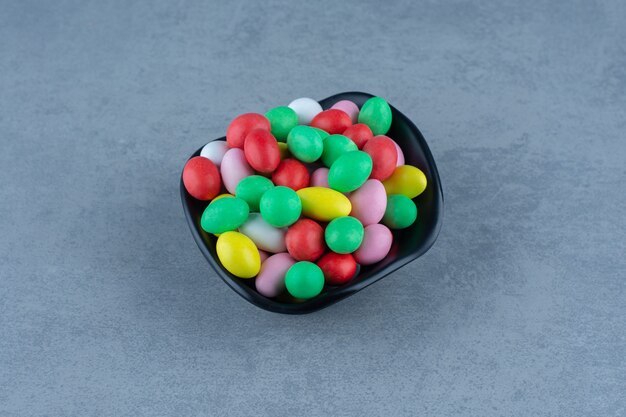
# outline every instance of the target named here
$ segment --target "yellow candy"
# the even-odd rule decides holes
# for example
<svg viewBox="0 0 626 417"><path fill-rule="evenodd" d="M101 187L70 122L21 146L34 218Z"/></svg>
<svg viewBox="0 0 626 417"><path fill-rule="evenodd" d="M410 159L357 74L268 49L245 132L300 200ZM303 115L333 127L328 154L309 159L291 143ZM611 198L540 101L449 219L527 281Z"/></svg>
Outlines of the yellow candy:
<svg viewBox="0 0 626 417"><path fill-rule="evenodd" d="M280 155L280 159L283 160L289 157L289 152L287 143L283 142L278 142L278 146Z"/></svg>
<svg viewBox="0 0 626 417"><path fill-rule="evenodd" d="M411 199L412 199L421 194L426 189L427 181L425 174L419 169L413 166L407 165L402 165L397 167L389 178L383 181L384 187L388 195L395 194L401 194Z"/></svg>
<svg viewBox="0 0 626 417"><path fill-rule="evenodd" d="M241 278L251 278L257 275L260 269L261 263L259 251L251 239L241 233L232 231L228 231L220 235L217 241L216 248L219 260L226 269L232 274Z"/></svg>
<svg viewBox="0 0 626 417"><path fill-rule="evenodd" d="M320 221L330 221L338 217L348 216L352 209L350 200L344 195L339 192L329 188L321 187L309 187L298 190L297 193L301 200L302 206L302 214L307 217Z"/></svg>

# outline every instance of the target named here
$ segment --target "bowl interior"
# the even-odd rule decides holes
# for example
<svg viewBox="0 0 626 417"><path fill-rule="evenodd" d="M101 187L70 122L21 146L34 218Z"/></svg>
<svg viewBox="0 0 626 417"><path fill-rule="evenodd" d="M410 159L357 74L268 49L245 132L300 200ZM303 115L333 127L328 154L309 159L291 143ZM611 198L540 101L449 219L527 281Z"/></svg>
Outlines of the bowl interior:
<svg viewBox="0 0 626 417"><path fill-rule="evenodd" d="M310 300L297 300L287 295L274 299L267 298L258 293L254 286L254 279L241 279L231 274L221 266L216 253L216 237L203 231L200 225L201 216L208 202L196 200L187 193L181 180L180 185L183 208L193 236L201 251L215 271L231 288L248 301L264 309L280 313L295 314L308 313L328 306L359 291L422 255L432 246L437 236L441 225L443 209L443 194L437 169L429 149L421 133L409 119L392 106L392 125L387 135L396 141L404 152L406 163L420 168L427 177L428 183L426 190L414 200L418 208L418 219L410 228L394 231L394 243L388 256L382 261L374 265L360 267L356 277L347 284L337 287L326 286L320 295ZM340 100L351 100L360 107L372 95L359 92L349 92L335 95L319 101L323 108L327 109ZM199 155L200 148L190 158ZM216 140L226 140L222 137Z"/></svg>

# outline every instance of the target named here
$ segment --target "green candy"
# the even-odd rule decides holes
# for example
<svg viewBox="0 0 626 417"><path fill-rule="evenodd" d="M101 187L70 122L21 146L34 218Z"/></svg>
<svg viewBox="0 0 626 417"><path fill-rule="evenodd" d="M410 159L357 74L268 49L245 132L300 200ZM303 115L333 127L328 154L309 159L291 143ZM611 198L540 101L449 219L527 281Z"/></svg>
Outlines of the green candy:
<svg viewBox="0 0 626 417"><path fill-rule="evenodd" d="M414 202L406 196L399 194L395 194L387 196L387 204L385 213L381 222L391 229L402 229L408 227L414 223L417 217L417 208Z"/></svg>
<svg viewBox="0 0 626 417"><path fill-rule="evenodd" d="M362 223L356 218L349 216L335 218L327 226L325 232L325 240L329 248L336 253L345 254L354 252L358 249L362 242L364 234L364 229Z"/></svg>
<svg viewBox="0 0 626 417"><path fill-rule="evenodd" d="M249 213L249 208L247 202L240 198L234 197L230 198L222 198L209 204L204 211L201 217L201 228L208 233L219 234L237 229L240 226L247 220Z"/></svg>
<svg viewBox="0 0 626 417"><path fill-rule="evenodd" d="M271 128L271 132L278 141L285 142L291 129L298 125L298 116L294 110L286 106L280 106L272 109L265 113L265 117L270 121Z"/></svg>
<svg viewBox="0 0 626 417"><path fill-rule="evenodd" d="M320 158L323 151L323 142L319 133L314 128L307 126L300 125L293 128L289 133L287 139L288 148L292 155L304 162L313 162Z"/></svg>
<svg viewBox="0 0 626 417"><path fill-rule="evenodd" d="M370 175L372 170L372 160L369 154L362 151L350 151L338 157L330 167L328 177L329 186L333 189L342 192L351 192L363 185Z"/></svg>
<svg viewBox="0 0 626 417"><path fill-rule="evenodd" d="M324 285L324 276L322 271L319 266L311 262L306 261L302 261L296 263L290 267L285 276L285 285L289 293L294 297L302 299L307 299L312 298L321 293Z"/></svg>
<svg viewBox="0 0 626 417"><path fill-rule="evenodd" d="M323 141L326 137L330 136L329 135L329 133L328 133L322 129L315 127L312 128L319 134Z"/></svg>
<svg viewBox="0 0 626 417"><path fill-rule="evenodd" d="M389 104L383 99L379 97L372 97L363 104L358 116L358 122L363 123L369 126L374 136L379 135L383 135L387 133L391 125L392 119L392 113Z"/></svg>
<svg viewBox="0 0 626 417"><path fill-rule="evenodd" d="M261 215L266 222L275 227L286 227L296 222L300 216L302 209L301 200L294 190L283 186L276 186L266 191L262 196L260 202L260 211Z"/></svg>
<svg viewBox="0 0 626 417"><path fill-rule="evenodd" d="M274 187L272 181L265 177L258 175L252 175L242 179L236 187L235 193L236 197L243 199L248 204L250 211L255 212L259 211L259 205L262 195L268 190Z"/></svg>
<svg viewBox="0 0 626 417"><path fill-rule="evenodd" d="M321 157L323 163L329 168L337 158L346 153L352 151L357 151L358 149L357 145L352 140L345 136L337 134L325 137L323 141L324 148Z"/></svg>

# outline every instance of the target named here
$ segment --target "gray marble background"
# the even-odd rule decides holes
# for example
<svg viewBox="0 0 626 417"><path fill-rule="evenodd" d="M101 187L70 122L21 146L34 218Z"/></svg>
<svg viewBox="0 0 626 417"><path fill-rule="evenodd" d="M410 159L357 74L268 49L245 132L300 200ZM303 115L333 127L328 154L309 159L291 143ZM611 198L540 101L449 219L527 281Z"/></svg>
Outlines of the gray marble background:
<svg viewBox="0 0 626 417"><path fill-rule="evenodd" d="M0 1L0 416L200 415L335 416L626 416L626 137L626 3L620 1L470 2L278 2L230 4L214 1ZM437 244L424 257L355 296L319 313L297 318L261 311L238 297L209 268L188 232L178 196L179 173L187 156L210 138L223 135L228 122L239 112L262 111L304 95L319 98L350 89L380 94L416 122L429 142L441 174L446 200L444 225Z"/></svg>

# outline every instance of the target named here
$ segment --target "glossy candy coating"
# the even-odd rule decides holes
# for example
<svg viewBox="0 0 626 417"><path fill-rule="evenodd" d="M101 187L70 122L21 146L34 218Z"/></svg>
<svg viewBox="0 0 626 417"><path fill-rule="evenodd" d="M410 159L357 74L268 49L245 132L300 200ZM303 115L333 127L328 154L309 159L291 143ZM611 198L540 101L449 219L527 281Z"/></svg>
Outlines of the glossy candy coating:
<svg viewBox="0 0 626 417"><path fill-rule="evenodd" d="M381 181L386 179L392 175L397 165L397 152L395 143L391 139L383 135L372 137L364 146L362 150L372 157L373 166L370 178L381 180Z"/></svg>
<svg viewBox="0 0 626 417"><path fill-rule="evenodd" d="M357 269L357 264L352 254L340 254L333 252L328 252L317 261L317 264L323 272L326 284L335 286L342 285L353 279Z"/></svg>
<svg viewBox="0 0 626 417"><path fill-rule="evenodd" d="M199 200L209 200L216 196L219 192L221 187L221 179L220 174L215 164L210 160L201 156L197 156L190 159L186 164L183 170L182 179L186 190L191 196Z"/></svg>
<svg viewBox="0 0 626 417"><path fill-rule="evenodd" d="M242 278L251 278L257 275L260 269L260 255L258 250L251 239L241 233L233 231L229 231L220 235L217 241L216 248L218 258L225 269L235 276Z"/></svg>
<svg viewBox="0 0 626 417"><path fill-rule="evenodd" d="M362 123L358 123L351 126L344 131L343 135L349 138L357 145L358 149L362 149L369 139L373 138L373 134L371 130L368 125Z"/></svg>
<svg viewBox="0 0 626 417"><path fill-rule="evenodd" d="M393 194L401 194L411 199L415 198L425 190L427 185L427 180L425 174L419 169L413 166L407 165L403 165L395 168L394 172L390 177L383 181L384 186L388 195Z"/></svg>
<svg viewBox="0 0 626 417"><path fill-rule="evenodd" d="M349 215L358 219L365 226L380 222L383 217L386 210L387 202L387 195L383 185L379 180L371 179L365 182L362 186L350 194L349 199L353 208Z"/></svg>
<svg viewBox="0 0 626 417"><path fill-rule="evenodd" d="M266 222L275 227L286 227L296 222L301 214L302 208L301 202L299 197L294 190L283 186L277 186L263 193L260 202L260 212Z"/></svg>
<svg viewBox="0 0 626 417"><path fill-rule="evenodd" d="M336 159L330 168L328 177L329 185L332 189L342 192L351 192L363 185L370 175L372 170L372 159L368 154L362 151L352 151L344 154Z"/></svg>
<svg viewBox="0 0 626 417"><path fill-rule="evenodd" d="M289 132L287 140L288 147L291 154L298 159L304 162L313 162L320 158L323 151L323 142L316 130L308 126L297 126Z"/></svg>
<svg viewBox="0 0 626 417"><path fill-rule="evenodd" d="M249 165L245 157L243 150L238 148L231 148L225 153L220 169L223 183L227 191L231 194L235 194L236 187L240 181L244 178L254 174L254 170Z"/></svg>
<svg viewBox="0 0 626 417"><path fill-rule="evenodd" d="M302 125L308 125L313 119L316 115L322 111L321 105L316 101L310 98L299 98L292 101L288 106L295 111L298 117L298 123Z"/></svg>
<svg viewBox="0 0 626 417"><path fill-rule="evenodd" d="M359 113L358 120L359 123L364 123L368 125L372 131L373 135L383 135L387 133L391 125L392 119L392 113L390 107L386 101L379 97L372 97L364 103Z"/></svg>
<svg viewBox="0 0 626 417"><path fill-rule="evenodd" d="M310 178L310 175L306 166L296 159L289 158L282 161L281 162L272 176L272 182L276 185L285 186L297 191L302 188L308 187Z"/></svg>
<svg viewBox="0 0 626 417"><path fill-rule="evenodd" d="M280 106L272 109L265 113L265 117L269 120L271 127L271 133L278 141L285 142L288 134L292 128L298 125L298 116L294 110L287 106Z"/></svg>
<svg viewBox="0 0 626 417"><path fill-rule="evenodd" d="M358 122L359 107L353 102L348 100L341 100L334 104L330 109L335 109L343 111L349 116L353 124Z"/></svg>
<svg viewBox="0 0 626 417"><path fill-rule="evenodd" d="M215 140L206 144L202 149L200 153L200 156L210 159L217 167L219 167L226 151L229 149L226 141L219 140Z"/></svg>
<svg viewBox="0 0 626 417"><path fill-rule="evenodd" d="M329 169L325 167L320 167L314 171L311 175L310 185L313 187L322 187L329 188L328 181L328 175Z"/></svg>
<svg viewBox="0 0 626 417"><path fill-rule="evenodd" d="M297 194L300 198L302 206L302 212L304 216L320 221L330 221L336 218L349 215L352 208L350 201L346 196L335 190L329 188L319 187L307 187L297 191Z"/></svg>
<svg viewBox="0 0 626 417"><path fill-rule="evenodd" d="M286 251L285 237L287 230L283 228L278 228L274 227L265 221L259 213L250 213L248 218L239 228L239 232L249 237L255 244L257 248L272 253L277 253Z"/></svg>
<svg viewBox="0 0 626 417"><path fill-rule="evenodd" d="M349 115L343 111L336 109L330 109L322 112L315 116L315 118L311 121L310 126L321 129L332 135L335 134L342 134L346 129L352 125L352 122Z"/></svg>
<svg viewBox="0 0 626 417"><path fill-rule="evenodd" d="M365 227L363 240L361 245L353 254L356 261L362 265L371 265L384 259L390 251L393 241L393 236L390 230L385 225L379 224L372 224Z"/></svg>
<svg viewBox="0 0 626 417"><path fill-rule="evenodd" d="M290 267L285 276L285 283L287 290L293 297L303 299L310 299L320 294L324 285L324 276L321 269L316 264L306 261L302 261L296 263Z"/></svg>
<svg viewBox="0 0 626 417"><path fill-rule="evenodd" d="M322 162L329 168L338 157L348 152L358 150L357 146L348 137L338 134L334 134L326 137L323 141L323 151L321 157Z"/></svg>
<svg viewBox="0 0 626 417"><path fill-rule="evenodd" d="M285 238L287 250L292 257L299 261L309 261L313 262L319 258L324 252L326 248L324 241L324 229L316 222L310 219L301 219L288 228Z"/></svg>
<svg viewBox="0 0 626 417"><path fill-rule="evenodd" d="M358 249L362 242L364 233L363 225L354 217L347 216L345 217L340 217L333 220L327 225L325 232L325 241L329 248L334 252L342 254L351 253Z"/></svg>
<svg viewBox="0 0 626 417"><path fill-rule="evenodd" d="M265 173L270 173L274 171L280 162L280 152L277 141L271 133L266 130L260 129L254 129L247 134L244 143L244 154L249 165L258 172Z"/></svg>
<svg viewBox="0 0 626 417"><path fill-rule="evenodd" d="M407 197L401 194L394 194L392 195L388 195L387 206L382 222L391 229L402 229L408 227L414 223L417 217L417 208L414 202Z"/></svg>
<svg viewBox="0 0 626 417"><path fill-rule="evenodd" d="M259 206L262 195L268 190L274 187L272 181L265 177L258 175L251 175L241 180L235 190L235 195L245 201L248 205L251 212L259 212Z"/></svg>
<svg viewBox="0 0 626 417"><path fill-rule="evenodd" d="M267 258L262 264L257 277L255 280L255 287L259 293L267 297L276 297L285 291L285 276L290 267L294 265L297 262L287 253L277 253Z"/></svg>
<svg viewBox="0 0 626 417"><path fill-rule="evenodd" d="M252 130L257 129L263 129L269 131L271 130L270 121L264 116L257 113L247 113L236 117L227 128L226 137L229 147L234 148L243 148L246 135Z"/></svg>
<svg viewBox="0 0 626 417"><path fill-rule="evenodd" d="M320 136L322 140L329 136L329 133L319 128L313 127L312 127Z"/></svg>
<svg viewBox="0 0 626 417"><path fill-rule="evenodd" d="M208 233L218 234L236 229L244 223L248 217L249 213L249 209L247 203L243 200L234 196L233 198L221 198L210 203L205 209L201 217L201 228Z"/></svg>

